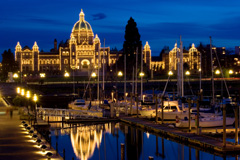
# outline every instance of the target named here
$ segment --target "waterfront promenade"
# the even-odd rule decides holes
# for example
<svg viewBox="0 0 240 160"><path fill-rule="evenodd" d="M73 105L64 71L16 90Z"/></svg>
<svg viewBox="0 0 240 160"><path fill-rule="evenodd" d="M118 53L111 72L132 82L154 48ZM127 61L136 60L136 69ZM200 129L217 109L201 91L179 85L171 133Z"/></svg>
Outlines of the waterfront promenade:
<svg viewBox="0 0 240 160"><path fill-rule="evenodd" d="M55 155L55 150L51 149L48 149L47 152L43 153L40 148L36 144L29 135L24 129L21 124L20 116L18 115L18 111L14 109L13 114L11 119L10 112L6 113L7 109L9 109L9 107L5 107L2 101L0 101L0 160L46 160L47 158L46 153L50 150L53 154L52 159L56 160L61 159L63 158L60 157Z"/></svg>

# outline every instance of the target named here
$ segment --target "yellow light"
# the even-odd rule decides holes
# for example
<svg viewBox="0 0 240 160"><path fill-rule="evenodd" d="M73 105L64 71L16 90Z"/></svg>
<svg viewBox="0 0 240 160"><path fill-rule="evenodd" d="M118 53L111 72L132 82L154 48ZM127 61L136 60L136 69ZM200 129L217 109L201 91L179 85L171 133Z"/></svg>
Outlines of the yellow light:
<svg viewBox="0 0 240 160"><path fill-rule="evenodd" d="M24 96L25 94L25 90L23 89L21 89L21 95Z"/></svg>
<svg viewBox="0 0 240 160"><path fill-rule="evenodd" d="M186 75L190 75L190 71L186 71L185 74Z"/></svg>
<svg viewBox="0 0 240 160"><path fill-rule="evenodd" d="M229 74L233 74L233 70L230 69L229 72Z"/></svg>
<svg viewBox="0 0 240 160"><path fill-rule="evenodd" d="M36 94L34 94L33 99L34 102L37 102L38 98Z"/></svg>
<svg viewBox="0 0 240 160"><path fill-rule="evenodd" d="M24 74L24 77L27 77L27 74Z"/></svg>
<svg viewBox="0 0 240 160"><path fill-rule="evenodd" d="M18 74L16 73L14 73L13 76L13 78L18 78Z"/></svg>
<svg viewBox="0 0 240 160"><path fill-rule="evenodd" d="M64 77L69 77L70 76L68 72L65 72Z"/></svg>
<svg viewBox="0 0 240 160"><path fill-rule="evenodd" d="M97 76L95 72L92 72L91 77L95 78Z"/></svg>
<svg viewBox="0 0 240 160"><path fill-rule="evenodd" d="M17 93L20 94L21 92L21 88L19 87L17 87Z"/></svg>
<svg viewBox="0 0 240 160"><path fill-rule="evenodd" d="M29 100L30 96L30 92L29 89L26 93L26 96Z"/></svg>
<svg viewBox="0 0 240 160"><path fill-rule="evenodd" d="M119 77L122 77L123 75L122 71L119 71L118 74Z"/></svg>
<svg viewBox="0 0 240 160"><path fill-rule="evenodd" d="M174 72L170 71L168 73L169 76L173 75L173 73Z"/></svg>
<svg viewBox="0 0 240 160"><path fill-rule="evenodd" d="M139 76L142 77L145 75L144 72L140 72Z"/></svg>
<svg viewBox="0 0 240 160"><path fill-rule="evenodd" d="M215 73L215 74L219 75L221 73L220 70L216 70Z"/></svg>
<svg viewBox="0 0 240 160"><path fill-rule="evenodd" d="M44 73L40 73L40 76L41 78L45 78L46 74Z"/></svg>

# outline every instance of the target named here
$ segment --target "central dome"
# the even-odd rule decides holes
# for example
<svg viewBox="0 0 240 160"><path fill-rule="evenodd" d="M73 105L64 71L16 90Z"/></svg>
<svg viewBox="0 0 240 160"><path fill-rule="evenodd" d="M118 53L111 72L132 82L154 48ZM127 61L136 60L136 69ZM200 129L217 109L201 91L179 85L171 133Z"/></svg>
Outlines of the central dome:
<svg viewBox="0 0 240 160"><path fill-rule="evenodd" d="M83 30L92 31L91 25L86 21L85 22L84 15L82 8L79 16L79 18L80 16L79 21L77 21L74 25L73 30L72 28L72 32L77 31Z"/></svg>

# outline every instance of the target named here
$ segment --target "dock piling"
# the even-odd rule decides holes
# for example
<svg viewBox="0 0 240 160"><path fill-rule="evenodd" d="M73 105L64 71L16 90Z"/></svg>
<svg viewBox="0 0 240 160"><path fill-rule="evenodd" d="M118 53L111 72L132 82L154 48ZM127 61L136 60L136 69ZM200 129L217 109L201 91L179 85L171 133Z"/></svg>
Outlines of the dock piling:
<svg viewBox="0 0 240 160"><path fill-rule="evenodd" d="M188 99L188 109L189 115L188 120L189 132L191 132L191 101L192 100Z"/></svg>
<svg viewBox="0 0 240 160"><path fill-rule="evenodd" d="M121 143L121 160L125 160L125 144L123 143Z"/></svg>
<svg viewBox="0 0 240 160"><path fill-rule="evenodd" d="M65 160L65 149L63 149L63 160Z"/></svg>
<svg viewBox="0 0 240 160"><path fill-rule="evenodd" d="M56 142L56 155L58 155L58 142Z"/></svg>
<svg viewBox="0 0 240 160"><path fill-rule="evenodd" d="M235 143L237 146L238 142L238 107L236 102L235 109Z"/></svg>
<svg viewBox="0 0 240 160"><path fill-rule="evenodd" d="M223 107L223 147L226 147L226 104L224 104Z"/></svg>
<svg viewBox="0 0 240 160"><path fill-rule="evenodd" d="M155 120L157 124L158 121L158 102L157 95L154 95L155 101L156 115Z"/></svg>

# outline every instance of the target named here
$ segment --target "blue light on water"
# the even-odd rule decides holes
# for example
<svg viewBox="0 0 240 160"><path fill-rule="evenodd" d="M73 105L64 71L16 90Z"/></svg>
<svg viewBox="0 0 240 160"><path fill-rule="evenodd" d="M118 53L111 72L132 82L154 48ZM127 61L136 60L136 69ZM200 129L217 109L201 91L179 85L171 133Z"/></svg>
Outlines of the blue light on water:
<svg viewBox="0 0 240 160"><path fill-rule="evenodd" d="M74 158L75 160L77 159L82 160L86 159L93 160L97 160L101 159L105 160L121 160L121 143L125 143L125 159L133 159L146 160L150 156L154 157L154 160L170 160L174 159L185 160L191 159L193 160L197 159L202 160L208 159L221 160L225 158L205 152L197 150L176 142L168 140L156 135L150 134L146 132L126 125L122 123L110 123L108 124L102 124L85 126L51 131L51 139L52 145L56 150L56 141L58 144L58 151L61 156L63 156L63 149L65 149L65 154L66 160ZM232 160L236 158L236 157L227 156L226 159Z"/></svg>

